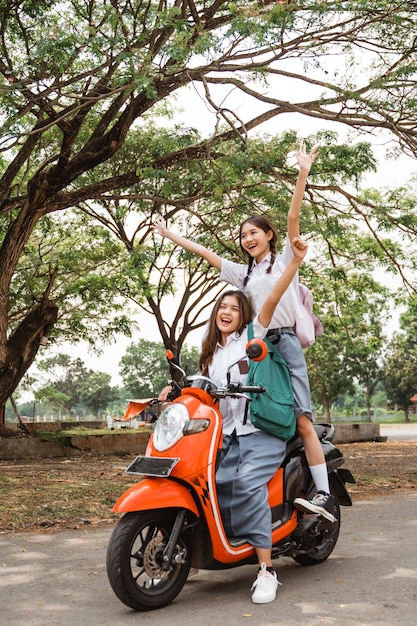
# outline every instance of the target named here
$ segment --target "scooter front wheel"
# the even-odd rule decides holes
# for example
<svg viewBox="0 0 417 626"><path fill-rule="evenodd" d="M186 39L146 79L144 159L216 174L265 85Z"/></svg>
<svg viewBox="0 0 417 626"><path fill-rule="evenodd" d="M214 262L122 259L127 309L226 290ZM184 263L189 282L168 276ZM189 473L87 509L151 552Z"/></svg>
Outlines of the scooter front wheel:
<svg viewBox="0 0 417 626"><path fill-rule="evenodd" d="M176 510L159 510L130 513L121 518L112 534L107 551L107 575L112 588L118 598L127 606L137 611L142 611L160 608L168 604L179 594L185 583L191 566L191 536L182 532L177 542L171 564L167 570L162 568L162 557L176 517Z"/></svg>

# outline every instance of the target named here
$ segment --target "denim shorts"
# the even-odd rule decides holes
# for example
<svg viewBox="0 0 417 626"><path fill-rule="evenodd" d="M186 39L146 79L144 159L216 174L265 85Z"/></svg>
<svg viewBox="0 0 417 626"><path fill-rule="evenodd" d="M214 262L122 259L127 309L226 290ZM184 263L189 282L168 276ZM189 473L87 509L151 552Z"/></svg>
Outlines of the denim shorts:
<svg viewBox="0 0 417 626"><path fill-rule="evenodd" d="M285 333L280 335L279 340L274 346L284 359L289 369L295 401L295 417L297 418L304 414L313 422L312 414L310 388L305 357L300 342L294 333Z"/></svg>

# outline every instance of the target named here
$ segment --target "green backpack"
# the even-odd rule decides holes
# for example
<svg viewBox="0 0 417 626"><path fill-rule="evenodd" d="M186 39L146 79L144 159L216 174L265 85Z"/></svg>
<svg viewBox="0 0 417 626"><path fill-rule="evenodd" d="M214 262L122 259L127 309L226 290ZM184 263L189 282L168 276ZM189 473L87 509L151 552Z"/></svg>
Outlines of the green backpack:
<svg viewBox="0 0 417 626"><path fill-rule="evenodd" d="M249 404L249 414L251 422L254 426L286 441L292 438L295 432L294 398L289 370L284 360L265 336L264 340L268 348L268 355L261 361L249 361L249 370L247 378L247 385L263 385L266 389L265 393L251 394L251 400ZM248 338L253 339L253 327L251 322L248 327Z"/></svg>

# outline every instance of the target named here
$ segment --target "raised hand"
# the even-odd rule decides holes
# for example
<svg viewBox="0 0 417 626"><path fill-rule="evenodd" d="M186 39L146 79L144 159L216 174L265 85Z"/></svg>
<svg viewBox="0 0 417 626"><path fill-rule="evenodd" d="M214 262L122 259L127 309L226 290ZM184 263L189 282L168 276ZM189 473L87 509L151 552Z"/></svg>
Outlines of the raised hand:
<svg viewBox="0 0 417 626"><path fill-rule="evenodd" d="M164 236L167 234L168 230L166 221L163 217L159 216L154 222L152 225L152 232L157 235Z"/></svg>
<svg viewBox="0 0 417 626"><path fill-rule="evenodd" d="M300 146L296 156L297 156L297 162L301 170L303 170L308 173L310 171L312 164L319 154L318 149L318 145L315 145L307 155L305 145L303 139L300 143Z"/></svg>
<svg viewBox="0 0 417 626"><path fill-rule="evenodd" d="M307 253L308 248L308 244L305 241L298 237L294 237L292 241L291 242L291 248L294 255L296 257L301 261L303 260Z"/></svg>

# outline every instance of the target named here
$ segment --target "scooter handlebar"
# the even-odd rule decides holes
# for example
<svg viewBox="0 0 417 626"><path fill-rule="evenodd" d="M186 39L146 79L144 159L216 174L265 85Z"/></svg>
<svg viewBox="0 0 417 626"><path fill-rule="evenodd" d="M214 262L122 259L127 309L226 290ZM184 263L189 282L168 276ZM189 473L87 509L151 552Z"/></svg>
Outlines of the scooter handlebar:
<svg viewBox="0 0 417 626"><path fill-rule="evenodd" d="M265 387L261 385L253 386L248 386L240 385L238 390L242 393L262 393L266 391Z"/></svg>
<svg viewBox="0 0 417 626"><path fill-rule="evenodd" d="M246 397L242 394L262 393L266 391L265 387L261 385L251 386L243 385L240 383L230 383L227 387L214 389L209 392L213 397L221 398L230 397ZM246 398L249 400L252 398L248 397Z"/></svg>

